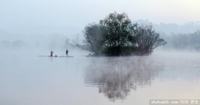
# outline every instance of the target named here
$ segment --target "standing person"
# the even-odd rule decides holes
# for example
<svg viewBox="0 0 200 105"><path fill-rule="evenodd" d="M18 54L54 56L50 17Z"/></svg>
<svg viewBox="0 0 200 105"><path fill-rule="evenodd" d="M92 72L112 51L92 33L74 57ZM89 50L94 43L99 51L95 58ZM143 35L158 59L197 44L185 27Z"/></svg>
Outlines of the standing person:
<svg viewBox="0 0 200 105"><path fill-rule="evenodd" d="M66 50L66 56L68 56L68 52L69 52L67 48Z"/></svg>
<svg viewBox="0 0 200 105"><path fill-rule="evenodd" d="M50 57L53 57L53 51L50 51Z"/></svg>

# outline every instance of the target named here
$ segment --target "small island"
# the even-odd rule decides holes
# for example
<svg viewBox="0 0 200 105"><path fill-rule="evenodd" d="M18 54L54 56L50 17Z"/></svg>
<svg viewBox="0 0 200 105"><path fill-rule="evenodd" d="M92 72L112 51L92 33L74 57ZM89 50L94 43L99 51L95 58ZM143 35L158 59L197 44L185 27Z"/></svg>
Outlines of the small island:
<svg viewBox="0 0 200 105"><path fill-rule="evenodd" d="M95 56L121 56L140 55L148 55L152 53L154 49L162 45L166 45L166 41L160 37L159 33L156 32L151 25L140 25L137 23L133 23L125 13L119 13L113 12L115 13L111 13L104 19L99 21L99 23L95 24L89 24L89 25L85 27L84 33L87 45L86 45L89 51Z"/></svg>

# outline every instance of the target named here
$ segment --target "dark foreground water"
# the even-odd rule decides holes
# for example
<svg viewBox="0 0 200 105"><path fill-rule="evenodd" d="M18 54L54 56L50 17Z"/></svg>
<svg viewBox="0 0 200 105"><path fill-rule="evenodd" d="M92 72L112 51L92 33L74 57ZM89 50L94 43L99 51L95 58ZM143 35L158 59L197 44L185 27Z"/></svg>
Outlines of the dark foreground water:
<svg viewBox="0 0 200 105"><path fill-rule="evenodd" d="M43 57L39 57L39 53L21 53L17 51L13 52L3 51L0 56L0 105L149 105L151 99L200 99L200 53L192 52L194 53L182 52L154 52L151 56L121 57L92 57L76 56L67 58L65 57L55 58Z"/></svg>

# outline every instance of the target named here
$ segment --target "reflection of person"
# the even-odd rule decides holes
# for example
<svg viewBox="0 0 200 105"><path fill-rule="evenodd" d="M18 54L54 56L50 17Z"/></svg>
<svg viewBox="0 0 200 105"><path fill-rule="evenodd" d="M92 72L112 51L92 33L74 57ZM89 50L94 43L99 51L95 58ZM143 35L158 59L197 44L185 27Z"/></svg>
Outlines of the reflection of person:
<svg viewBox="0 0 200 105"><path fill-rule="evenodd" d="M50 57L53 57L53 51L50 51Z"/></svg>
<svg viewBox="0 0 200 105"><path fill-rule="evenodd" d="M66 50L66 56L68 56L68 52L69 52L67 48Z"/></svg>

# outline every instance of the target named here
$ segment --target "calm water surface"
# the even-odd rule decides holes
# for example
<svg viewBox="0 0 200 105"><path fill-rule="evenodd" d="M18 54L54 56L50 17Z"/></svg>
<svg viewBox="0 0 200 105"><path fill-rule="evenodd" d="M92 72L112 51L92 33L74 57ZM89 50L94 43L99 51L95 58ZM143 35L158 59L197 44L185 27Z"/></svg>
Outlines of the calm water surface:
<svg viewBox="0 0 200 105"><path fill-rule="evenodd" d="M29 53L23 53L19 51L9 52L11 51L2 51L0 54L0 105L149 105L149 100L154 99L199 99L200 95L200 53L192 52L194 53L166 52L156 52L149 56L118 57L92 57L76 56L69 58L61 57L63 58L57 58L39 57L40 54L35 52Z"/></svg>

